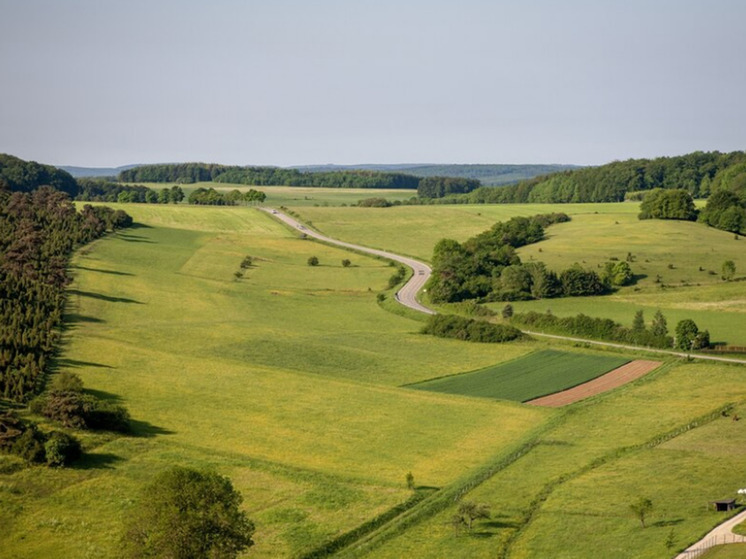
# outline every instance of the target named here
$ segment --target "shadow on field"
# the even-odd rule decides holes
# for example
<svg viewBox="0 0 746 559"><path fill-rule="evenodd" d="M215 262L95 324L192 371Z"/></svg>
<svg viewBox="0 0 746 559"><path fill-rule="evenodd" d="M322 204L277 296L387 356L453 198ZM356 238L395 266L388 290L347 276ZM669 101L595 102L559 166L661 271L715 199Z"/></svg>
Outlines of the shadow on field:
<svg viewBox="0 0 746 559"><path fill-rule="evenodd" d="M156 426L144 421L131 419L130 422L131 430L131 434L136 437L150 438L162 435L168 435L175 434L175 432L161 427Z"/></svg>
<svg viewBox="0 0 746 559"><path fill-rule="evenodd" d="M114 367L107 365L99 363L93 362L61 358L63 359L55 359L55 365L59 368L76 368L87 367L102 368L113 369Z"/></svg>
<svg viewBox="0 0 746 559"><path fill-rule="evenodd" d="M125 234L119 233L117 236L118 238L127 242L142 243L155 244L156 242L146 237L139 235Z"/></svg>
<svg viewBox="0 0 746 559"><path fill-rule="evenodd" d="M115 404L119 404L122 402L122 398L115 394L104 391L94 389L84 388L84 392L93 396L98 399L106 401Z"/></svg>
<svg viewBox="0 0 746 559"><path fill-rule="evenodd" d="M127 272L123 272L114 270L100 269L83 266L77 265L73 267L74 269L100 273L121 276L134 276L134 274Z"/></svg>
<svg viewBox="0 0 746 559"><path fill-rule="evenodd" d="M490 538L499 534L499 530L508 529L516 529L519 525L514 521L491 520L486 522L480 522L478 525L479 531L475 531L470 534L474 537L481 538Z"/></svg>
<svg viewBox="0 0 746 559"><path fill-rule="evenodd" d="M101 319L94 317L80 314L76 313L69 313L64 315L63 320L64 324L70 325L84 323L104 323L105 321Z"/></svg>
<svg viewBox="0 0 746 559"><path fill-rule="evenodd" d="M109 302L125 303L136 304L145 304L133 299L121 297L114 297L98 293L91 292L74 289L67 290L70 295L76 295Z"/></svg>
<svg viewBox="0 0 746 559"><path fill-rule="evenodd" d="M114 454L106 453L84 453L82 457L72 465L73 469L85 470L98 469L109 469L113 468L113 465L124 460L122 458Z"/></svg>

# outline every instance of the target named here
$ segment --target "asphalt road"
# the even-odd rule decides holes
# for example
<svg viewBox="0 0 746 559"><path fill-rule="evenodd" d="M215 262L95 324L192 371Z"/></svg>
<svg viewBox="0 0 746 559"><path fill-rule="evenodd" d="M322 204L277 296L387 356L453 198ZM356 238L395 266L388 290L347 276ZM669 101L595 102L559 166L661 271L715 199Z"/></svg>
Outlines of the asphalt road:
<svg viewBox="0 0 746 559"><path fill-rule="evenodd" d="M270 208L259 208L308 236L321 240L328 243L387 258L401 263L411 268L414 272L413 276L396 294L397 301L414 310L428 314L437 314L432 310L417 301L416 296L430 277L432 270L428 265L413 259L385 251L345 242L328 237L310 229L291 217L277 210ZM547 334L537 332L523 331L532 336L550 338L635 351L641 351L672 355L678 357L742 364L746 364L746 360L741 359L691 353L686 353L669 350L648 348L614 343Z"/></svg>
<svg viewBox="0 0 746 559"><path fill-rule="evenodd" d="M327 243L382 257L402 263L413 270L413 275L410 279L395 295L399 303L416 311L428 314L437 314L433 310L421 304L416 298L417 294L423 287L432 273L431 268L426 264L414 259L385 251L341 241L321 234L307 227L290 216L276 209L262 207L261 210L266 212L304 234Z"/></svg>

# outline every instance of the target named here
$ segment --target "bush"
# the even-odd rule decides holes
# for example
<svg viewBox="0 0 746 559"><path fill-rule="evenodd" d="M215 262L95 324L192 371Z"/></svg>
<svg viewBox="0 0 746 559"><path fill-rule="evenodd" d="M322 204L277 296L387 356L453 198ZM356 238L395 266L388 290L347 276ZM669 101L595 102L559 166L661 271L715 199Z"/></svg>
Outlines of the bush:
<svg viewBox="0 0 746 559"><path fill-rule="evenodd" d="M24 459L29 462L36 463L43 463L45 460L45 450L44 446L45 438L42 432L37 429L35 425L26 425L22 434L16 438L10 448L10 452Z"/></svg>
<svg viewBox="0 0 746 559"><path fill-rule="evenodd" d="M308 258L307 263L310 266L316 266L319 264L319 260L316 256L312 256Z"/></svg>
<svg viewBox="0 0 746 559"><path fill-rule="evenodd" d="M52 391L63 392L75 392L80 393L83 389L83 382L77 374L67 371L63 371L53 377L51 384Z"/></svg>
<svg viewBox="0 0 746 559"><path fill-rule="evenodd" d="M342 266L346 268L351 266L351 261L348 259L343 259L341 263L342 263Z"/></svg>
<svg viewBox="0 0 746 559"><path fill-rule="evenodd" d="M509 325L498 324L452 315L439 315L431 315L421 333L447 338L452 338L467 341L487 343L499 343L514 340L522 335L521 331Z"/></svg>
<svg viewBox="0 0 746 559"><path fill-rule="evenodd" d="M32 402L31 410L60 423L67 428L108 430L127 433L130 429L129 423L130 417L128 411L123 406L104 401L87 394L71 391L58 392L54 391L45 397L39 397Z"/></svg>
<svg viewBox="0 0 746 559"><path fill-rule="evenodd" d="M79 441L70 435L59 431L53 431L49 436L44 446L46 462L48 466L63 466L68 465L78 459L82 453Z"/></svg>

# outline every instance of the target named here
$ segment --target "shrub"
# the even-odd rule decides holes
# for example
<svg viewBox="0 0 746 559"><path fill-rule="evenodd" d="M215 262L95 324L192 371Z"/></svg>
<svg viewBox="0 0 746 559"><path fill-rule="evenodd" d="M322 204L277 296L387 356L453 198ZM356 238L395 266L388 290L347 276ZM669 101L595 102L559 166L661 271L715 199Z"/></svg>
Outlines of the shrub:
<svg viewBox="0 0 746 559"><path fill-rule="evenodd" d="M429 334L440 337L458 339L467 341L487 343L499 343L513 340L521 336L520 330L508 325L491 323L453 315L431 315L421 333Z"/></svg>
<svg viewBox="0 0 746 559"><path fill-rule="evenodd" d="M77 374L67 371L63 371L53 377L51 384L52 391L63 392L75 392L80 393L83 389L83 382Z"/></svg>
<svg viewBox="0 0 746 559"><path fill-rule="evenodd" d="M348 259L343 259L341 263L342 263L342 266L346 268L351 266L351 261Z"/></svg>
<svg viewBox="0 0 746 559"><path fill-rule="evenodd" d="M63 466L68 465L78 459L82 453L79 441L70 435L59 431L53 431L49 436L44 446L46 462L48 466Z"/></svg>
<svg viewBox="0 0 746 559"><path fill-rule="evenodd" d="M43 433L38 430L34 424L26 425L22 434L15 439L10 448L10 452L24 459L29 462L36 463L43 463L45 460L45 449L44 445L45 439Z"/></svg>
<svg viewBox="0 0 746 559"><path fill-rule="evenodd" d="M319 260L316 256L312 256L308 258L307 263L310 266L316 266L319 264Z"/></svg>

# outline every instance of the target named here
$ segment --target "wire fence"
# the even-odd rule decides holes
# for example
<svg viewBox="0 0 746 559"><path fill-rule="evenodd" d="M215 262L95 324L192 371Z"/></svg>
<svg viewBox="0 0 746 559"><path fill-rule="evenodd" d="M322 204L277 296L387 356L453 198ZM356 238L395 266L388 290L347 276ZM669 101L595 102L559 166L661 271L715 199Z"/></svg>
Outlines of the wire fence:
<svg viewBox="0 0 746 559"><path fill-rule="evenodd" d="M716 546L735 543L746 543L746 537L731 533L726 534L720 534L709 538L696 544L693 548L688 549L678 555L675 559L697 559Z"/></svg>

